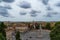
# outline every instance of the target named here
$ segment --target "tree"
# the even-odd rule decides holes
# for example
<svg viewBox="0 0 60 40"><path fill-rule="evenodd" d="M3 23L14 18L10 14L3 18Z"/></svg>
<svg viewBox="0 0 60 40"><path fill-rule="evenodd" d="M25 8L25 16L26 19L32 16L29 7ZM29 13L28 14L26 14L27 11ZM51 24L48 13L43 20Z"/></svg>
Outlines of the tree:
<svg viewBox="0 0 60 40"><path fill-rule="evenodd" d="M5 23L1 22L0 25L0 32L4 31L7 26L3 24Z"/></svg>
<svg viewBox="0 0 60 40"><path fill-rule="evenodd" d="M51 30L51 28L50 23L47 23L46 25L46 29Z"/></svg>
<svg viewBox="0 0 60 40"><path fill-rule="evenodd" d="M16 33L16 40L21 40L20 37L20 32L18 30Z"/></svg>
<svg viewBox="0 0 60 40"><path fill-rule="evenodd" d="M6 34L5 29L7 26L3 24L5 23L1 22L0 25L0 31L5 38L6 38Z"/></svg>
<svg viewBox="0 0 60 40"><path fill-rule="evenodd" d="M60 26L57 26L51 31L50 36L51 40L60 40Z"/></svg>
<svg viewBox="0 0 60 40"><path fill-rule="evenodd" d="M4 34L0 33L0 40L6 40L6 38L2 35Z"/></svg>
<svg viewBox="0 0 60 40"><path fill-rule="evenodd" d="M40 29L40 25L38 24L34 25L36 26L36 29Z"/></svg>
<svg viewBox="0 0 60 40"><path fill-rule="evenodd" d="M60 22L56 22L55 26L56 26L60 25Z"/></svg>

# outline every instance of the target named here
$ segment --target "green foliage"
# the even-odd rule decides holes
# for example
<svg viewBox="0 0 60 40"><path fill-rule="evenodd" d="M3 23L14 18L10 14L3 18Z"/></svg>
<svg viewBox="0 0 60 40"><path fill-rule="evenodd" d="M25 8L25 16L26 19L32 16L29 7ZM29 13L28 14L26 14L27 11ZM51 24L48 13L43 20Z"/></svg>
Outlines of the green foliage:
<svg viewBox="0 0 60 40"><path fill-rule="evenodd" d="M21 40L20 37L20 32L18 30L16 33L16 40Z"/></svg>
<svg viewBox="0 0 60 40"><path fill-rule="evenodd" d="M40 25L38 24L34 25L36 26L36 29L40 29Z"/></svg>
<svg viewBox="0 0 60 40"><path fill-rule="evenodd" d="M51 26L49 22L45 25L47 26L42 26L42 29L52 30L54 27L51 27Z"/></svg>
<svg viewBox="0 0 60 40"><path fill-rule="evenodd" d="M2 35L4 34L0 33L0 40L6 40L6 38Z"/></svg>
<svg viewBox="0 0 60 40"><path fill-rule="evenodd" d="M3 26L1 27L6 28L6 26L3 21L2 23L1 21L0 26Z"/></svg>
<svg viewBox="0 0 60 40"><path fill-rule="evenodd" d="M56 26L60 25L60 22L56 22L55 26Z"/></svg>
<svg viewBox="0 0 60 40"><path fill-rule="evenodd" d="M6 27L2 21L0 24L0 32L2 33L3 37L7 38L6 37L5 27L6 29Z"/></svg>
<svg viewBox="0 0 60 40"><path fill-rule="evenodd" d="M0 25L0 32L4 31L4 30L7 26L3 24L5 23L1 22Z"/></svg>
<svg viewBox="0 0 60 40"><path fill-rule="evenodd" d="M50 23L47 23L46 25L46 29L51 30L51 28Z"/></svg>
<svg viewBox="0 0 60 40"><path fill-rule="evenodd" d="M57 26L51 31L50 36L51 40L60 40L60 26Z"/></svg>

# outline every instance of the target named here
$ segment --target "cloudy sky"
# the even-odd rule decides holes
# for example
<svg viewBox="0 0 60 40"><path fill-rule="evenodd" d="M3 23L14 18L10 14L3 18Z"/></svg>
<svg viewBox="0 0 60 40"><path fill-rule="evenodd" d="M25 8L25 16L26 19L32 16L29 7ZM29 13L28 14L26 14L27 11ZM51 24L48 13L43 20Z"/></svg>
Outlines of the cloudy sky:
<svg viewBox="0 0 60 40"><path fill-rule="evenodd" d="M0 21L60 21L60 0L0 0Z"/></svg>

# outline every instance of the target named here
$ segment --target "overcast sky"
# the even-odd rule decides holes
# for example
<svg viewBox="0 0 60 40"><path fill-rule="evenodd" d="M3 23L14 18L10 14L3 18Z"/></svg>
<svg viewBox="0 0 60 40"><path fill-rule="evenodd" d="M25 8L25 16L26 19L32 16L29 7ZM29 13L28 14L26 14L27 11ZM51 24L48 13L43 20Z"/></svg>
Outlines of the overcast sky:
<svg viewBox="0 0 60 40"><path fill-rule="evenodd" d="M60 0L0 0L0 21L60 21Z"/></svg>

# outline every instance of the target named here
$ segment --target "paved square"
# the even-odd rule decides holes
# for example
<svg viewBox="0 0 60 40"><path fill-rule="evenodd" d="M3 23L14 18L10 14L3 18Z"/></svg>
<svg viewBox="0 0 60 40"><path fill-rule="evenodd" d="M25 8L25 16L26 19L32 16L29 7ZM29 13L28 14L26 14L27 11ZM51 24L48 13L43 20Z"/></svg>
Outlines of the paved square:
<svg viewBox="0 0 60 40"><path fill-rule="evenodd" d="M47 30L42 30L42 34L41 35L39 30L34 30L32 31L31 31L21 34L21 39L24 40L50 40L49 34L51 32Z"/></svg>

